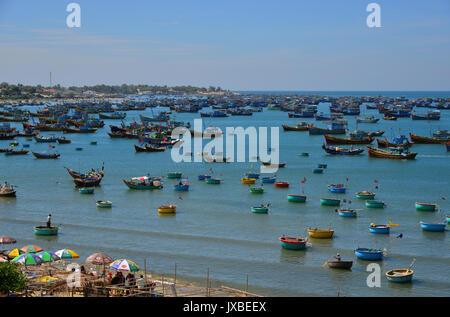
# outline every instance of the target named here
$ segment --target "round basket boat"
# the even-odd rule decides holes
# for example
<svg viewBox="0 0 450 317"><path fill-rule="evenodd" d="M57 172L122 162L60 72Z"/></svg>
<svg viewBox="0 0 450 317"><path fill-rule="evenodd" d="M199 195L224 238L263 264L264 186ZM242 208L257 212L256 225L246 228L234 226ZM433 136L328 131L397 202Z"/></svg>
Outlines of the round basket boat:
<svg viewBox="0 0 450 317"><path fill-rule="evenodd" d="M251 207L251 209L252 213L262 213L267 214L268 212L268 207L262 206L255 206Z"/></svg>
<svg viewBox="0 0 450 317"><path fill-rule="evenodd" d="M416 202L415 205L416 210L423 211L434 211L436 210L437 206L436 204L428 203L422 203Z"/></svg>
<svg viewBox="0 0 450 317"><path fill-rule="evenodd" d="M312 228L308 228L308 234L310 238L323 239L330 239L333 237L334 231L335 230L329 229L324 229Z"/></svg>
<svg viewBox="0 0 450 317"><path fill-rule="evenodd" d="M41 226L35 226L34 229L34 233L37 235L57 235L58 233L58 229L60 228L56 227L52 226L53 227Z"/></svg>
<svg viewBox="0 0 450 317"><path fill-rule="evenodd" d="M335 260L331 261L328 261L327 263L329 268L342 269L349 269L352 267L353 261Z"/></svg>
<svg viewBox="0 0 450 317"><path fill-rule="evenodd" d="M315 168L314 170L313 168L313 173L318 174L322 174L323 173L323 169L321 168Z"/></svg>
<svg viewBox="0 0 450 317"><path fill-rule="evenodd" d="M106 208L111 208L112 206L112 202L110 201L97 201L96 203L97 207Z"/></svg>
<svg viewBox="0 0 450 317"><path fill-rule="evenodd" d="M382 201L378 200L366 200L365 204L367 208L384 208L386 204Z"/></svg>
<svg viewBox="0 0 450 317"><path fill-rule="evenodd" d="M393 282L402 283L411 282L413 277L414 271L410 269L394 269L387 272L386 273L386 277L389 281Z"/></svg>
<svg viewBox="0 0 450 317"><path fill-rule="evenodd" d="M207 179L205 180L206 184L219 184L221 183L221 179L213 178L209 178L211 179Z"/></svg>
<svg viewBox="0 0 450 317"><path fill-rule="evenodd" d="M257 194L263 194L264 192L264 188L262 187L252 187L249 189L250 193Z"/></svg>
<svg viewBox="0 0 450 317"><path fill-rule="evenodd" d="M304 195L298 195L290 194L288 195L287 196L287 200L290 202L305 202L306 200L306 196Z"/></svg>
<svg viewBox="0 0 450 317"><path fill-rule="evenodd" d="M357 191L356 196L358 199L373 200L375 196L375 193L366 191L361 191L363 192L358 192Z"/></svg>
<svg viewBox="0 0 450 317"><path fill-rule="evenodd" d="M288 237L284 236L279 238L280 243L281 247L286 249L293 250L302 250L306 248L306 244L308 240L306 238L294 237Z"/></svg>
<svg viewBox="0 0 450 317"><path fill-rule="evenodd" d="M330 206L339 206L340 204L340 199L326 198L320 198L321 204L321 205Z"/></svg>
<svg viewBox="0 0 450 317"><path fill-rule="evenodd" d="M163 205L165 206L160 206L158 207L158 211L159 213L168 214L172 214L176 212L176 205Z"/></svg>
<svg viewBox="0 0 450 317"><path fill-rule="evenodd" d="M167 178L170 179L176 179L181 178L182 174L183 173L177 172L171 172L167 174Z"/></svg>
<svg viewBox="0 0 450 317"><path fill-rule="evenodd" d="M94 192L94 187L84 187L79 189L79 193L84 194L93 194Z"/></svg>

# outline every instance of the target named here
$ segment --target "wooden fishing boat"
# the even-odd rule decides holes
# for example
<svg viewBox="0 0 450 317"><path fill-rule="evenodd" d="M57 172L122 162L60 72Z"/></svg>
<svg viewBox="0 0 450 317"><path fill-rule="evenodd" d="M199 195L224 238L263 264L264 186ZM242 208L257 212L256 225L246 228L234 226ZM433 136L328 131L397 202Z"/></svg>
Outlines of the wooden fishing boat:
<svg viewBox="0 0 450 317"><path fill-rule="evenodd" d="M426 223L422 221L420 221L420 223L422 230L427 231L437 232L441 232L445 231L446 225L446 223Z"/></svg>
<svg viewBox="0 0 450 317"><path fill-rule="evenodd" d="M367 208L384 208L386 204L382 201L378 200L366 200L365 204Z"/></svg>
<svg viewBox="0 0 450 317"><path fill-rule="evenodd" d="M75 128L64 127L63 130L64 133L93 133L97 131L97 128L82 128L84 127L77 128L73 129Z"/></svg>
<svg viewBox="0 0 450 317"><path fill-rule="evenodd" d="M307 197L304 195L300 195L288 194L287 196L287 200L290 202L305 202Z"/></svg>
<svg viewBox="0 0 450 317"><path fill-rule="evenodd" d="M276 177L263 177L261 181L263 182L261 183L275 183L276 179Z"/></svg>
<svg viewBox="0 0 450 317"><path fill-rule="evenodd" d="M167 174L167 178L170 179L178 179L182 177L182 173L180 172L170 172Z"/></svg>
<svg viewBox="0 0 450 317"><path fill-rule="evenodd" d="M368 132L368 136L372 137L381 136L385 133L384 132L383 130L379 130L379 131L372 132Z"/></svg>
<svg viewBox="0 0 450 317"><path fill-rule="evenodd" d="M74 178L73 180L77 188L78 187L82 187L80 188L87 187L94 187L99 186L101 181L102 181L102 177L93 177L91 178Z"/></svg>
<svg viewBox="0 0 450 317"><path fill-rule="evenodd" d="M321 205L332 206L339 206L340 204L340 199L328 198L320 198L321 204Z"/></svg>
<svg viewBox="0 0 450 317"><path fill-rule="evenodd" d="M65 138L67 137L61 136L63 137L58 137L57 140L58 143L61 144L67 144L71 143L71 139Z"/></svg>
<svg viewBox="0 0 450 317"><path fill-rule="evenodd" d="M309 125L308 128L309 134L312 135L316 135L335 134L344 134L348 131L344 128L334 129L329 129L317 127L313 125Z"/></svg>
<svg viewBox="0 0 450 317"><path fill-rule="evenodd" d="M274 164L270 162L262 162L263 165L266 166L276 167L281 168L285 167L286 163L282 163Z"/></svg>
<svg viewBox="0 0 450 317"><path fill-rule="evenodd" d="M356 192L356 197L359 199L373 200L375 196L375 193L367 191Z"/></svg>
<svg viewBox="0 0 450 317"><path fill-rule="evenodd" d="M387 147L391 147L406 146L408 147L413 145L415 143L409 142L409 141L406 136L402 135L393 139L393 142L388 142L385 137L385 140L380 139L376 139L379 148Z"/></svg>
<svg viewBox="0 0 450 317"><path fill-rule="evenodd" d="M352 209L346 209L342 208L338 210L338 212L339 216L346 217L357 217L357 213L356 210Z"/></svg>
<svg viewBox="0 0 450 317"><path fill-rule="evenodd" d="M141 180L143 178L132 178L130 181L123 179L123 181L130 189L143 190L147 190L160 189L164 187L160 181L152 180L148 178Z"/></svg>
<svg viewBox="0 0 450 317"><path fill-rule="evenodd" d="M168 214L166 213L172 214L176 212L176 205L163 205L158 207L158 211L159 213Z"/></svg>
<svg viewBox="0 0 450 317"><path fill-rule="evenodd" d="M327 144L369 144L373 142L375 138L376 137L367 137L359 139L344 138L340 138L325 134L324 136Z"/></svg>
<svg viewBox="0 0 450 317"><path fill-rule="evenodd" d="M356 118L356 122L359 123L375 123L379 121L379 118L376 118L372 115L368 116L366 116L362 118Z"/></svg>
<svg viewBox="0 0 450 317"><path fill-rule="evenodd" d="M429 203L422 203L416 202L415 205L416 210L425 211L435 211L437 208L437 204Z"/></svg>
<svg viewBox="0 0 450 317"><path fill-rule="evenodd" d="M357 155L362 153L363 151L364 153L364 149L359 148L353 149L348 149L340 147L336 147L331 145L327 145L323 144L322 147L328 154L339 155Z"/></svg>
<svg viewBox="0 0 450 317"><path fill-rule="evenodd" d="M386 273L386 277L389 281L393 282L402 283L411 282L413 277L414 271L411 269L394 269L387 272Z"/></svg>
<svg viewBox="0 0 450 317"><path fill-rule="evenodd" d="M251 187L249 188L249 192L255 194L263 194L264 192L264 188L261 186L257 187Z"/></svg>
<svg viewBox="0 0 450 317"><path fill-rule="evenodd" d="M293 127L286 125L282 125L284 131L308 131L308 126L306 122L305 123L297 124Z"/></svg>
<svg viewBox="0 0 450 317"><path fill-rule="evenodd" d="M162 152L166 150L168 148L163 146L160 147L148 144L146 144L145 147L137 146L139 145L134 145L136 152Z"/></svg>
<svg viewBox="0 0 450 317"><path fill-rule="evenodd" d="M450 138L445 138L427 137L419 136L412 133L409 133L410 137L412 142L419 144L444 144L448 142L450 142Z"/></svg>
<svg viewBox="0 0 450 317"><path fill-rule="evenodd" d="M92 187L86 187L88 188L83 187L81 188L79 188L79 192L82 194L93 194L94 192L94 188Z"/></svg>
<svg viewBox="0 0 450 317"><path fill-rule="evenodd" d="M206 179L205 182L207 184L219 184L221 183L221 179L215 178L208 178L210 179Z"/></svg>
<svg viewBox="0 0 450 317"><path fill-rule="evenodd" d="M175 185L174 186L174 190L179 191L188 191L189 189L189 184L187 182L185 183L180 182L179 184Z"/></svg>
<svg viewBox="0 0 450 317"><path fill-rule="evenodd" d="M328 267L332 268L341 269L349 269L352 267L353 261L337 260L333 260L331 261L327 261L327 263Z"/></svg>
<svg viewBox="0 0 450 317"><path fill-rule="evenodd" d="M44 137L34 136L34 140L38 143L56 143L58 139L57 137Z"/></svg>
<svg viewBox="0 0 450 317"><path fill-rule="evenodd" d="M334 231L333 229L324 229L312 228L308 228L308 233L310 238L323 239L330 239L333 237Z"/></svg>
<svg viewBox="0 0 450 317"><path fill-rule="evenodd" d="M345 193L346 191L346 189L344 185L342 184L331 184L327 186L328 190L335 193Z"/></svg>
<svg viewBox="0 0 450 317"><path fill-rule="evenodd" d="M244 184L254 184L256 180L256 178L251 178L245 177L241 179L241 183Z"/></svg>
<svg viewBox="0 0 450 317"><path fill-rule="evenodd" d="M256 213L267 214L269 209L267 205L262 205L260 206L253 206L251 207L251 211L252 213Z"/></svg>
<svg viewBox="0 0 450 317"><path fill-rule="evenodd" d="M97 207L104 208L111 208L112 206L112 202L110 201L97 201L96 204Z"/></svg>
<svg viewBox="0 0 450 317"><path fill-rule="evenodd" d="M285 188L289 187L289 182L276 182L275 181L274 186L280 188Z"/></svg>
<svg viewBox="0 0 450 317"><path fill-rule="evenodd" d="M6 150L5 155L25 155L30 151L26 150L11 150L13 149L7 151Z"/></svg>
<svg viewBox="0 0 450 317"><path fill-rule="evenodd" d="M0 197L16 197L16 191L13 186L9 187L8 187L1 185L0 186Z"/></svg>
<svg viewBox="0 0 450 317"><path fill-rule="evenodd" d="M104 164L100 172L95 172L94 169L93 169L85 174L80 173L66 167L65 168L68 172L71 177L74 178L79 178L83 179L86 178L103 177L104 175Z"/></svg>
<svg viewBox="0 0 450 317"><path fill-rule="evenodd" d="M287 237L283 235L283 236L279 238L280 244L283 248L291 250L302 250L306 248L306 244L308 240L307 238L295 237Z"/></svg>
<svg viewBox="0 0 450 317"><path fill-rule="evenodd" d="M40 153L32 152L33 155L38 159L56 159L60 157L60 154L58 153L50 154Z"/></svg>
<svg viewBox="0 0 450 317"><path fill-rule="evenodd" d="M355 254L357 258L365 260L369 260L373 261L380 260L383 258L383 250L364 248L358 248L355 250Z"/></svg>
<svg viewBox="0 0 450 317"><path fill-rule="evenodd" d="M324 170L325 169L319 168L314 168L313 171L314 174L322 174Z"/></svg>
<svg viewBox="0 0 450 317"><path fill-rule="evenodd" d="M373 223L372 222L369 226L369 230L371 233L384 234L389 234L390 232L390 225L383 224L377 225Z"/></svg>
<svg viewBox="0 0 450 317"><path fill-rule="evenodd" d="M45 226L35 226L34 229L34 233L37 235L57 235L58 233L59 228L54 226L49 227Z"/></svg>
<svg viewBox="0 0 450 317"><path fill-rule="evenodd" d="M383 118L383 120L393 121L397 120L397 117L393 116L385 115Z"/></svg>
<svg viewBox="0 0 450 317"><path fill-rule="evenodd" d="M125 119L125 118L127 114L125 112L121 113L117 112L114 112L110 114L109 115L101 113L99 113L99 118L102 119L118 120Z"/></svg>
<svg viewBox="0 0 450 317"><path fill-rule="evenodd" d="M406 151L404 148L390 148L390 151L386 151L376 148L369 146L367 146L368 152L369 157L381 158L392 159L404 159L411 160L416 158L417 152L410 152Z"/></svg>

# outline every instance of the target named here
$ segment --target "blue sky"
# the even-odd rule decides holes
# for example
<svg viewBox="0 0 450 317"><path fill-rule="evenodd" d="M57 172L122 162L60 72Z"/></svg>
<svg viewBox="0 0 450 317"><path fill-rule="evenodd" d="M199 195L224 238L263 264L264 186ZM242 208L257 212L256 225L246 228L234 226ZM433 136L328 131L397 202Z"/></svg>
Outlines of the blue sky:
<svg viewBox="0 0 450 317"><path fill-rule="evenodd" d="M381 28L368 28L366 6L373 1L354 0L337 1L329 0L308 1L300 0L264 1L249 0L207 1L201 0L179 1L155 1L151 0L119 1L88 0L68 1L58 0L34 1L0 0L0 82L48 85L51 70L54 83L65 86L103 84L135 84L215 86L235 90L450 90L450 0L418 1L374 1L381 6ZM66 5L76 1L81 7L81 28L67 28L66 23Z"/></svg>

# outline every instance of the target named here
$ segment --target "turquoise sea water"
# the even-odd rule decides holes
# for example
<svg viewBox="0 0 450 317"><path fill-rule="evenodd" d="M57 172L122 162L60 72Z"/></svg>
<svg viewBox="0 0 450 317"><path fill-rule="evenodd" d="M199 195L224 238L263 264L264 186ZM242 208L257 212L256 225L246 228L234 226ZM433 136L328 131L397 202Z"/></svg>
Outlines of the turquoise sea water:
<svg viewBox="0 0 450 317"><path fill-rule="evenodd" d="M290 119L285 112L265 110L250 117L231 116L227 118L204 119L204 125L214 124L223 129L228 126L280 127L280 161L288 164L277 172L278 180L289 181L292 185L287 189L280 189L266 183L264 195L249 194L248 185L242 185L240 179L249 170L252 163L174 163L170 158L170 151L159 153L134 153L135 140L111 139L107 134L109 124L117 125L121 121L105 120L107 125L92 135L70 134L71 144L56 146L62 157L57 160L37 160L30 154L16 157L0 155L0 180L19 186L16 199L0 199L0 235L15 236L18 248L31 243L52 251L68 247L81 255L80 262L93 252L104 252L113 257L132 259L142 266L146 258L148 270L171 276L177 262L177 276L204 284L208 267L213 285L227 285L244 289L247 273L249 280L249 291L271 296L336 296L338 292L345 296L448 296L450 292L450 278L447 272L450 262L448 233L422 232L418 221L441 222L450 209L450 152L446 152L444 145L414 145L411 150L419 153L415 161L400 161L368 158L366 150L362 156L352 157L329 156L321 148L324 136L309 136L307 132L282 132L281 124L294 124L300 120L312 123L312 119ZM450 129L450 111L442 110L440 121L430 122L400 118L396 121L380 121L376 124L359 124L357 128L369 131L384 130L387 138L410 132L426 136L438 129ZM190 192L177 192L172 189L177 180L164 180L163 190L145 191L130 191L121 180L149 173L158 177L172 171L179 171L190 180ZM336 232L333 240L310 240L311 247L304 251L283 250L277 240L282 234L303 236L307 227L327 228L331 225ZM381 288L369 288L366 284L368 262L356 259L353 252L356 247L385 248L387 255L381 263ZM92 167L99 168L105 162L105 177L93 196L79 194L64 166L85 172ZM351 207L361 209L358 218L344 218L337 215L334 207L320 206L320 197L340 197L351 201ZM408 267L414 257L414 283L405 285L389 283L383 275L388 269ZM366 209L363 201L355 198L355 192L373 189L375 179L379 181L375 197L388 203L386 209ZM61 224L60 234L55 237L34 236L33 226L44 222L50 212L55 224ZM332 270L321 265L336 252L355 262L351 271ZM400 226L391 228L391 235L378 235L368 232L369 223L387 223L390 219ZM445 212L417 212L414 207L415 201L438 203ZM196 179L199 174L209 173L209 168L224 181L221 185L208 185ZM306 177L305 189L307 203L287 203L286 194L302 194L301 180ZM158 216L157 206L174 202L178 207L176 216ZM330 194L326 185L330 183L344 183L348 177L347 195ZM270 214L251 214L250 207L268 201L272 204ZM48 144L38 144L19 137L17 142L30 144L30 149L37 152L48 150ZM95 200L106 199L113 201L113 209L96 208ZM193 122L200 114L176 114L176 120ZM138 120L138 114L152 115L152 109L142 112L128 111L127 121ZM312 170L321 162L329 165L323 174L313 174ZM328 112L328 103L319 104L319 111ZM355 129L353 117L348 116L349 128ZM375 109L364 113L382 117ZM0 141L0 148L6 147L10 141ZM310 157L297 156L302 152L310 152ZM420 93L416 93L417 97L433 96ZM254 172L260 163L253 163ZM396 95L410 97L406 92ZM90 141L97 141L97 145L90 145ZM395 238L402 232L403 239ZM448 92L436 95L449 96ZM418 112L427 110L419 107Z"/></svg>

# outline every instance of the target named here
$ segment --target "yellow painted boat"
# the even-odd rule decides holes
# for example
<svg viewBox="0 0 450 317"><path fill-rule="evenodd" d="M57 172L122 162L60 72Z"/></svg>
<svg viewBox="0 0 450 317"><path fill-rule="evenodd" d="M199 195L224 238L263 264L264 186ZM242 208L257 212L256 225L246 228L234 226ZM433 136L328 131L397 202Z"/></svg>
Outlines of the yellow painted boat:
<svg viewBox="0 0 450 317"><path fill-rule="evenodd" d="M330 229L324 229L312 228L308 228L308 233L310 238L324 239L328 239L332 238L333 234L334 234L334 230Z"/></svg>
<svg viewBox="0 0 450 317"><path fill-rule="evenodd" d="M158 208L158 212L161 213L175 213L176 211L176 205L167 205L163 206L159 206Z"/></svg>
<svg viewBox="0 0 450 317"><path fill-rule="evenodd" d="M251 178L245 177L241 179L242 184L254 184L256 180L255 178Z"/></svg>

